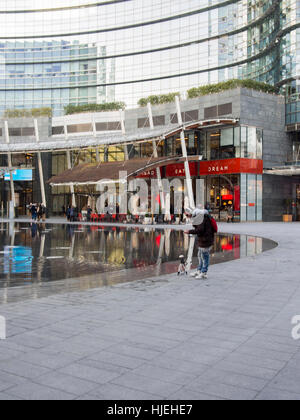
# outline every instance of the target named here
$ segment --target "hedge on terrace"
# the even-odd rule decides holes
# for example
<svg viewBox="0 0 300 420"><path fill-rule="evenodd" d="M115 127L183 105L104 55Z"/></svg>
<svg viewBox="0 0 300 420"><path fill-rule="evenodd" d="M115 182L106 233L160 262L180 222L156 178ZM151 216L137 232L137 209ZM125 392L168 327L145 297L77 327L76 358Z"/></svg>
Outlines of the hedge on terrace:
<svg viewBox="0 0 300 420"><path fill-rule="evenodd" d="M226 82L222 82L220 83L202 86L188 90L188 98L190 99L211 94L213 94L228 90L237 88L239 87L246 88L273 94L278 92L274 86L262 82L258 82L250 79L242 80L237 79L233 79Z"/></svg>
<svg viewBox="0 0 300 420"><path fill-rule="evenodd" d="M51 118L52 116L52 109L50 108L45 107L43 108L23 109L7 109L4 113L4 118L24 118L24 117L28 118L35 117L35 118L40 117L47 117Z"/></svg>
<svg viewBox="0 0 300 420"><path fill-rule="evenodd" d="M141 98L138 102L138 103L140 107L144 107L147 106L148 103L151 103L151 105L157 105L175 102L175 97L178 96L180 97L180 93L179 92L175 92L173 93L166 94L160 95L153 95L146 98Z"/></svg>
<svg viewBox="0 0 300 420"><path fill-rule="evenodd" d="M65 115L69 115L82 113L93 112L100 112L117 111L121 109L125 109L126 105L125 103L121 102L112 102L114 103L94 104L89 104L76 106L74 105L69 105L65 107Z"/></svg>

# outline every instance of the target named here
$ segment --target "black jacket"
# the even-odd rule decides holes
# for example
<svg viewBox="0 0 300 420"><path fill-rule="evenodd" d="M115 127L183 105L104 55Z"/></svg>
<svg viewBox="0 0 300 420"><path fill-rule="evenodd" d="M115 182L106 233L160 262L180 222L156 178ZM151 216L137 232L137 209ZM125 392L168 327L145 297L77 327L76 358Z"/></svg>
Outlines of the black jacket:
<svg viewBox="0 0 300 420"><path fill-rule="evenodd" d="M198 246L201 248L209 248L213 246L214 242L215 232L212 226L211 220L209 215L205 215L204 220L202 224L198 226L194 226L194 230L189 231L189 234L197 235L198 237Z"/></svg>

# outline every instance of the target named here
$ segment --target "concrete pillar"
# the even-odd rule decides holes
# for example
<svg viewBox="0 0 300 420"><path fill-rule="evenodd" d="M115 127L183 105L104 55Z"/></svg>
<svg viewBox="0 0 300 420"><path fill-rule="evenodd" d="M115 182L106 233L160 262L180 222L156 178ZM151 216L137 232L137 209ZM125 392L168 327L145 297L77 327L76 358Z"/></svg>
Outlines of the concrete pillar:
<svg viewBox="0 0 300 420"><path fill-rule="evenodd" d="M8 153L8 165L10 173L10 188L11 200L13 203L15 209L16 206L15 195L15 191L13 177L12 157L11 153ZM8 122L6 121L4 121L5 132L6 142L8 145L10 142L10 137L9 133Z"/></svg>
<svg viewBox="0 0 300 420"><path fill-rule="evenodd" d="M74 186L72 183L70 186L70 190L72 197L72 206L75 207L76 207L76 200ZM67 163L68 169L72 169L71 159L71 155L69 150L68 149L66 153L67 159ZM64 125L64 129L65 139L68 140L68 136L67 125L65 121Z"/></svg>
<svg viewBox="0 0 300 420"><path fill-rule="evenodd" d="M46 208L47 206L46 195L45 190L45 186L43 170L42 161L41 152L39 152L37 153L38 161L38 167L39 171L40 185L42 202L45 206ZM34 119L34 123L36 142L39 143L40 141L39 132L38 123L37 119Z"/></svg>
<svg viewBox="0 0 300 420"><path fill-rule="evenodd" d="M189 206L194 209L195 208L195 204L194 195L190 170L188 158L186 145L185 138L185 134L182 117L180 103L179 97L177 95L176 97L176 104L178 119L178 123L181 127L182 125L181 136L180 134L181 141L182 155L185 160L184 164L185 168L186 180L189 203Z"/></svg>
<svg viewBox="0 0 300 420"><path fill-rule="evenodd" d="M157 177L160 194L161 204L163 212L165 209L165 200L161 176L161 172L160 168L156 168ZM150 129L154 131L154 124L152 110L151 103L147 103L148 110L148 114L150 125ZM153 154L154 158L158 158L158 153L157 144L155 140L152 141L153 147Z"/></svg>

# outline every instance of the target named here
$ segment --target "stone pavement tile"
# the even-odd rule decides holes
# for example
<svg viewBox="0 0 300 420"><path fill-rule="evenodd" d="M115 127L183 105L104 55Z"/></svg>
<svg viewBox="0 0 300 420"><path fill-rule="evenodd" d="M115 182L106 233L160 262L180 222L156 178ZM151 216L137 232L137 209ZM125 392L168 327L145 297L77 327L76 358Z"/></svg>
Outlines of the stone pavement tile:
<svg viewBox="0 0 300 420"><path fill-rule="evenodd" d="M294 351L293 353L289 352L277 351L265 349L246 343L238 348L238 352L247 356L250 355L254 356L258 358L268 358L271 360L273 360L287 363L293 357Z"/></svg>
<svg viewBox="0 0 300 420"><path fill-rule="evenodd" d="M7 322L7 338L11 338L20 334L25 333L28 331L26 328L24 328L12 325L11 323Z"/></svg>
<svg viewBox="0 0 300 420"><path fill-rule="evenodd" d="M269 385L270 387L295 393L300 394L300 371L294 371L291 369L284 370L286 369L284 369L277 375Z"/></svg>
<svg viewBox="0 0 300 420"><path fill-rule="evenodd" d="M166 328L162 325L155 328L149 328L148 326L146 330L149 337L153 337L162 338L166 340L173 340L177 342L179 342L187 340L194 334L181 330Z"/></svg>
<svg viewBox="0 0 300 420"><path fill-rule="evenodd" d="M107 371L117 374L120 376L131 371L133 369L126 368L100 361L94 360L87 358L80 360L80 364L87 366L88 366L95 369Z"/></svg>
<svg viewBox="0 0 300 420"><path fill-rule="evenodd" d="M89 343L82 341L81 343L72 341L72 339L69 339L54 345L48 346L44 349L43 350L51 352L58 354L59 353L64 353L76 355L82 357L87 357L102 350L103 346L99 345L100 346L89 346ZM104 348L106 348L106 345L104 345Z"/></svg>
<svg viewBox="0 0 300 420"><path fill-rule="evenodd" d="M246 353L242 353L237 350L236 352L232 353L227 357L223 360L226 362L240 363L241 364L253 367L260 367L264 368L278 371L282 369L286 365L286 361L282 361L270 359L267 354L263 355L261 354L257 354L254 350L251 355Z"/></svg>
<svg viewBox="0 0 300 420"><path fill-rule="evenodd" d="M200 392L231 400L254 400L258 392L247 389L226 384L216 383L207 383L205 384L198 384L197 392ZM194 388L190 389L194 391ZM186 388L190 388L189 386Z"/></svg>
<svg viewBox="0 0 300 420"><path fill-rule="evenodd" d="M212 368L208 370L197 378L197 379L188 385L188 388L193 390L198 389L199 385L203 385L213 383L221 383L226 385L230 385L247 389L254 391L260 391L265 388L269 381L262 379L240 374L231 372L227 372L217 369Z"/></svg>
<svg viewBox="0 0 300 420"><path fill-rule="evenodd" d="M214 367L218 369L223 370L227 372L230 372L262 379L265 380L272 380L277 374L279 370L275 370L264 368L259 366L249 365L241 363L225 361L221 361L221 362L216 364Z"/></svg>
<svg viewBox="0 0 300 420"><path fill-rule="evenodd" d="M81 356L75 355L70 353L66 353L50 354L46 352L38 351L34 351L19 357L19 360L30 363L33 365L41 366L52 370L62 368L81 359Z"/></svg>
<svg viewBox="0 0 300 420"><path fill-rule="evenodd" d="M247 341L248 337L247 335L242 335L238 333L230 331L230 332L226 331L222 331L218 326L218 328L214 327L204 331L198 336L202 336L201 335L204 337L217 339L221 341L222 340L232 342L239 344L241 344Z"/></svg>
<svg viewBox="0 0 300 420"><path fill-rule="evenodd" d="M152 336L146 335L147 331L145 329L144 331L144 335L135 333L133 333L128 341L130 341L135 344L143 344L147 346L147 348L158 352L168 350L176 347L176 346L181 343L179 341L169 340Z"/></svg>
<svg viewBox="0 0 300 420"><path fill-rule="evenodd" d="M256 398L256 400L270 401L299 401L300 399L300 394L297 394L292 392L281 390L276 389L271 387L271 386L266 387L261 393L260 392Z"/></svg>
<svg viewBox="0 0 300 420"><path fill-rule="evenodd" d="M255 346L259 348L281 352L286 352L291 354L295 354L299 350L300 344L299 342L299 346L294 344L294 340L292 340L290 336L280 339L279 337L277 340L273 337L275 336L269 337L265 335L256 335L246 343L250 345L251 346Z"/></svg>
<svg viewBox="0 0 300 420"><path fill-rule="evenodd" d="M71 400L75 400L76 396L60 390L58 390L28 381L28 382L10 389L9 394L12 398L16 397L21 399L30 401L45 400L58 401Z"/></svg>
<svg viewBox="0 0 300 420"><path fill-rule="evenodd" d="M161 354L161 352L150 350L148 350L144 348L139 348L133 345L135 344L133 342L131 345L125 344L114 345L106 349L107 352L110 352L126 356L135 357L144 360L149 360L149 361Z"/></svg>
<svg viewBox="0 0 300 420"><path fill-rule="evenodd" d="M0 392L0 401L11 401L22 400L22 399L15 396L10 395L5 393Z"/></svg>
<svg viewBox="0 0 300 420"><path fill-rule="evenodd" d="M61 339L63 338L52 337L50 336L46 337L40 336L37 334L33 332L25 332L27 333L17 335L17 336L11 338L11 342L18 344L24 345L33 349L40 349L63 340Z"/></svg>
<svg viewBox="0 0 300 420"><path fill-rule="evenodd" d="M95 396L89 395L91 394L86 394L86 395L76 398L76 401L99 401L100 399Z"/></svg>
<svg viewBox="0 0 300 420"><path fill-rule="evenodd" d="M59 370L58 372L63 373L61 374L66 374L95 383L101 385L111 381L116 378L121 374L110 371L102 369L98 369L94 367L90 367L90 366L78 363L75 363Z"/></svg>
<svg viewBox="0 0 300 420"><path fill-rule="evenodd" d="M232 351L236 349L240 346L240 343L235 342L222 339L209 337L198 335L197 336L193 336L190 340L191 343L196 343L203 347L203 346L207 346L207 348L213 347L227 349ZM246 338L245 341L247 340Z"/></svg>
<svg viewBox="0 0 300 420"><path fill-rule="evenodd" d="M22 354L24 354L32 351L32 348L29 347L19 343L15 343L11 341L9 337L6 338L8 339L1 341L0 342L0 352L4 352L7 353L11 351L11 350L14 351L19 352Z"/></svg>
<svg viewBox="0 0 300 420"><path fill-rule="evenodd" d="M145 359L141 359L137 357L133 357L115 353L107 351L102 351L102 352L95 354L92 355L89 359L102 362L121 367L130 369L134 369L142 365L143 364Z"/></svg>
<svg viewBox="0 0 300 420"><path fill-rule="evenodd" d="M168 398L172 401L209 401L224 400L223 398L211 395L210 395L196 391L192 391L192 390L186 388L182 388L182 389L178 391Z"/></svg>
<svg viewBox="0 0 300 420"><path fill-rule="evenodd" d="M2 371L4 372L24 378L29 379L33 379L38 377L49 372L49 369L35 365L15 359L14 359L7 362L0 362L0 378L2 375Z"/></svg>
<svg viewBox="0 0 300 420"><path fill-rule="evenodd" d="M128 373L112 381L113 384L122 386L144 392L152 394L157 395L163 398L168 398L172 394L179 390L183 385L177 385L167 382L161 380L157 380L150 378L145 379L145 377L131 373Z"/></svg>
<svg viewBox="0 0 300 420"><path fill-rule="evenodd" d="M12 359L17 358L22 354L22 352L10 349L4 350L6 349L0 348L0 362L3 362L8 361Z"/></svg>
<svg viewBox="0 0 300 420"><path fill-rule="evenodd" d="M158 400L162 399L161 396L145 392L139 391L141 390L131 389L126 387L113 384L107 384L100 387L88 394L97 399L98 400L106 400L110 401L117 400L124 401L122 400L133 401L139 401Z"/></svg>
<svg viewBox="0 0 300 420"><path fill-rule="evenodd" d="M14 386L14 384L10 382L6 381L2 379L2 374L0 377L0 393L1 393L6 390Z"/></svg>
<svg viewBox="0 0 300 420"><path fill-rule="evenodd" d="M190 374L179 371L174 369L170 369L164 368L151 364L146 363L136 369L131 373L137 374L145 377L164 381L169 382L180 385L185 385L192 382L196 379L197 375Z"/></svg>
<svg viewBox="0 0 300 420"><path fill-rule="evenodd" d="M195 362L201 364L212 364L217 362L221 360L229 354L231 353L231 350L214 347L201 347L197 344L189 343L184 343L176 348L165 353L168 357L169 356L173 358L185 360Z"/></svg>
<svg viewBox="0 0 300 420"><path fill-rule="evenodd" d="M162 368L174 370L174 369L180 372L196 375L200 375L210 368L206 365L186 360L173 358L168 355L164 354L157 357L151 361L151 364Z"/></svg>
<svg viewBox="0 0 300 420"><path fill-rule="evenodd" d="M86 381L72 376L55 371L39 377L34 380L37 385L41 385L52 388L77 396L85 395L94 389L98 386L95 382Z"/></svg>

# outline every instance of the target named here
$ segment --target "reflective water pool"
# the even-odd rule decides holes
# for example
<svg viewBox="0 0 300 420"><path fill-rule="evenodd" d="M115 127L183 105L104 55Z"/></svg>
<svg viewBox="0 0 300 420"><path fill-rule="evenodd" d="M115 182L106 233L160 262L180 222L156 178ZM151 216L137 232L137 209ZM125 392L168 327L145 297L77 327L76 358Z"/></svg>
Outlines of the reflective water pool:
<svg viewBox="0 0 300 420"><path fill-rule="evenodd" d="M191 263L196 264L197 248L195 244L195 238L187 236L181 231L168 229L161 231L151 229L105 228L98 226L45 225L13 224L1 224L0 229L0 289L9 289L27 285L44 285L70 279L77 279L77 286L81 288L97 287L163 275L176 272L178 265L178 256L183 253ZM232 260L252 256L274 248L278 245L270 240L242 235L228 235L220 234L216 238L212 259L212 264L221 263ZM72 282L62 283L62 287L69 287Z"/></svg>

